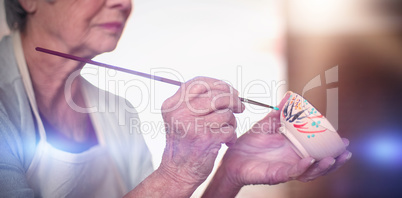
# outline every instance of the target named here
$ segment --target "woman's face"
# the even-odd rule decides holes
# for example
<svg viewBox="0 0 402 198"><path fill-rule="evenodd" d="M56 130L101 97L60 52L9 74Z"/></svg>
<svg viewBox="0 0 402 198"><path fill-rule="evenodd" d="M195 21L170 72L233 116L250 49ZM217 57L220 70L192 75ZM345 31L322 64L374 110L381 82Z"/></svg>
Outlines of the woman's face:
<svg viewBox="0 0 402 198"><path fill-rule="evenodd" d="M39 26L48 40L49 44L58 49L63 48L69 52L79 55L87 56L91 56L110 51L114 49L121 35L127 19L131 11L131 0L55 0L51 1L37 0L37 8L32 19L34 25Z"/></svg>

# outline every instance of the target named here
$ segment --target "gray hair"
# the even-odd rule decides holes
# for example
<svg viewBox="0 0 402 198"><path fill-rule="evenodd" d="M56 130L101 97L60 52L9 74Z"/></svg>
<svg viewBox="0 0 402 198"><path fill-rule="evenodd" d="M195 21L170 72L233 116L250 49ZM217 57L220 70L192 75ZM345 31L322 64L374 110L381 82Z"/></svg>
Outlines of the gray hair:
<svg viewBox="0 0 402 198"><path fill-rule="evenodd" d="M26 24L27 18L27 12L23 9L18 0L4 0L4 5L8 27L12 30L20 30L20 31L24 30Z"/></svg>

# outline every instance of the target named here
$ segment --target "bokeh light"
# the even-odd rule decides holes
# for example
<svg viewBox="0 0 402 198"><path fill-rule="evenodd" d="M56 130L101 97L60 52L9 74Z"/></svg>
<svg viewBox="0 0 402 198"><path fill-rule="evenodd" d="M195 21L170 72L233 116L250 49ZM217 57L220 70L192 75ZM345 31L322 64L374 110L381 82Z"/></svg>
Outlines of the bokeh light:
<svg viewBox="0 0 402 198"><path fill-rule="evenodd" d="M365 162L369 165L374 166L378 169L384 169L401 167L402 163L402 135L393 129L380 129L375 132L370 134L375 134L361 140L360 144L356 144L358 154L362 156Z"/></svg>

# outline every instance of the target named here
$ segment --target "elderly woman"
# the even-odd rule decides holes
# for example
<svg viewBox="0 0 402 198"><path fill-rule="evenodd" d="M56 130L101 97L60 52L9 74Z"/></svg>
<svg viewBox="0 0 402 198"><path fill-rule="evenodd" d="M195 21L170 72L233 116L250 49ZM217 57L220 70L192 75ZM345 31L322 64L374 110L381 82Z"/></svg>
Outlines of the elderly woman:
<svg viewBox="0 0 402 198"><path fill-rule="evenodd" d="M275 184L295 179L303 181L311 180L339 167L351 157L350 152L346 151L336 159L329 157L317 162L310 158L301 159L292 149L290 143L281 135L276 132L279 124L279 111L270 113L247 133L238 139L235 134L236 122L233 113L241 113L244 109L235 89L220 81L204 77L196 78L183 84L177 93L165 101L162 107L162 114L166 125L167 143L159 169L153 171L149 152L139 131L131 131L130 121L139 117L131 106L120 104L113 96L98 89L78 75L65 89L69 77L84 67L81 63L36 52L35 47L39 46L91 59L97 55L114 49L120 37L132 7L130 0L5 0L7 19L12 34L2 39L0 46L0 197L123 197L189 197L211 172L218 151L224 142L229 148L217 172L205 193L206 197L234 197L242 186L250 184ZM278 107L282 109L287 94Z"/></svg>

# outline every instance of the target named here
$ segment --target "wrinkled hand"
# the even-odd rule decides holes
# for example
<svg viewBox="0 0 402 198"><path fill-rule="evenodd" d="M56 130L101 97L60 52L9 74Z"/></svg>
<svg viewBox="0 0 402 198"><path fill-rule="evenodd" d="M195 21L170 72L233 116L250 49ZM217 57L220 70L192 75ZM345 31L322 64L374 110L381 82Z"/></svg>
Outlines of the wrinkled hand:
<svg viewBox="0 0 402 198"><path fill-rule="evenodd" d="M280 126L280 111L273 111L267 115L264 119L255 124L251 130L239 137L235 145L228 149L217 172L217 177L221 177L219 183L226 182L231 183L226 186L234 186L233 191L239 190L242 186L250 184L269 184L271 185L286 182L292 180L299 180L305 182L309 181L326 174L338 168L351 158L351 153L346 151L335 159L331 157L324 158L320 161L316 162L313 158L309 157L301 159L293 149L291 143L281 134L277 132ZM281 109L289 96L287 94L278 107ZM207 189L208 197L213 195L212 191L217 191ZM225 192L223 196L231 197L229 192ZM346 146L350 143L347 139L343 139ZM212 181L210 187L219 184Z"/></svg>
<svg viewBox="0 0 402 198"><path fill-rule="evenodd" d="M230 86L222 81L210 78L202 77L198 77L183 84L177 93L163 103L162 108L162 115L164 120L167 133L166 147L162 158L162 162L159 168L173 180L178 183L189 184L197 186L205 180L213 168L214 162L222 143L233 144L237 139L235 131L236 127L236 120L233 113L240 113L244 110L244 106L238 98L238 92Z"/></svg>

